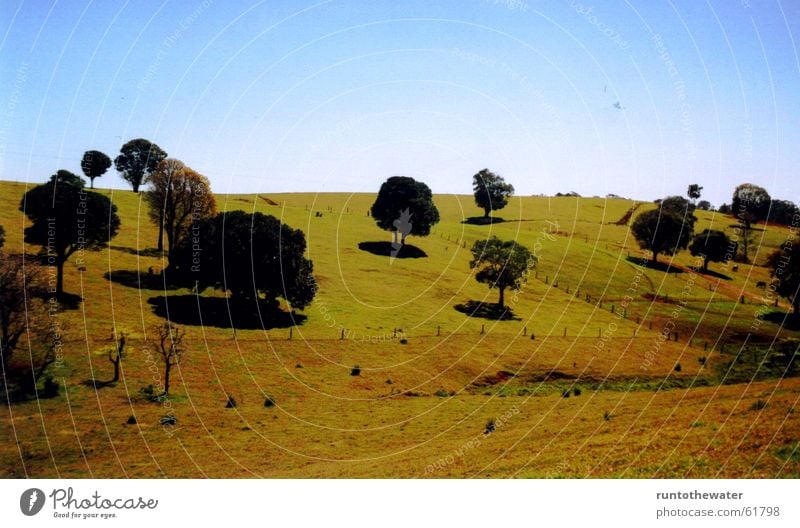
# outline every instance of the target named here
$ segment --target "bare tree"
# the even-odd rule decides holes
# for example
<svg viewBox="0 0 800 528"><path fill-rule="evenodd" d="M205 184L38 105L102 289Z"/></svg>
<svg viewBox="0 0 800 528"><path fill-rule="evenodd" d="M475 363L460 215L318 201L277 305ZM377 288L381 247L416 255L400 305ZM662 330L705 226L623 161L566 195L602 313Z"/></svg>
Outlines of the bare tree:
<svg viewBox="0 0 800 528"><path fill-rule="evenodd" d="M155 332L158 337L157 345L164 364L164 390L161 396L165 397L169 395L170 381L170 374L172 367L178 365L185 351L182 345L183 339L186 331L166 321L163 325L156 327Z"/></svg>
<svg viewBox="0 0 800 528"><path fill-rule="evenodd" d="M126 343L127 339L127 333L121 332L116 340L116 345L108 350L108 358L114 367L114 374L110 383L114 383L118 381L120 377L120 369Z"/></svg>

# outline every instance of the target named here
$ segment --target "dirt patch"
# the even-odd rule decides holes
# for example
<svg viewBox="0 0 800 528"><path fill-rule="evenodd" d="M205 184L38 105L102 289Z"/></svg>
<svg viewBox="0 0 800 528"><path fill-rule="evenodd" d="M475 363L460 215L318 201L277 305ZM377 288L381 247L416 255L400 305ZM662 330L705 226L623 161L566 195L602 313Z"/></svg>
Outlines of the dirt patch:
<svg viewBox="0 0 800 528"><path fill-rule="evenodd" d="M508 371L502 370L493 375L489 375L485 376L471 385L474 387L490 387L502 383L504 383L511 379L515 377L515 374Z"/></svg>

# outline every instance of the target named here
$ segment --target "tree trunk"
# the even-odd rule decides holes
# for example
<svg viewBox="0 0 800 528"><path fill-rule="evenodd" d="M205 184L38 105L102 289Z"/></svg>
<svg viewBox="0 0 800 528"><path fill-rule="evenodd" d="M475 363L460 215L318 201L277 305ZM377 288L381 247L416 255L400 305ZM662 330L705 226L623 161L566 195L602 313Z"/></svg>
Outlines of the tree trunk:
<svg viewBox="0 0 800 528"><path fill-rule="evenodd" d="M485 208L484 209L484 218L489 218L491 213L491 208L489 207Z"/></svg>
<svg viewBox="0 0 800 528"><path fill-rule="evenodd" d="M168 396L169 394L170 371L172 365L170 363L168 359L165 365L164 388L163 396Z"/></svg>
<svg viewBox="0 0 800 528"><path fill-rule="evenodd" d="M499 298L498 305L500 309L504 309L505 308L504 299L504 292L505 288L500 286L499 291Z"/></svg>
<svg viewBox="0 0 800 528"><path fill-rule="evenodd" d="M654 266L655 265L658 263L657 258L658 252L654 250L653 249L651 262Z"/></svg>
<svg viewBox="0 0 800 528"><path fill-rule="evenodd" d="M707 256L706 258L704 258L703 269L704 273L708 271L708 267L709 259Z"/></svg>
<svg viewBox="0 0 800 528"><path fill-rule="evenodd" d="M163 234L164 230L163 219L163 209L161 209L159 213L159 229L157 245L157 250L162 253L163 250Z"/></svg>
<svg viewBox="0 0 800 528"><path fill-rule="evenodd" d="M63 274L64 260L58 257L56 265L57 271L56 294L57 297L61 297L63 294Z"/></svg>
<svg viewBox="0 0 800 528"><path fill-rule="evenodd" d="M90 178L90 189L91 189L95 188L93 186L94 178Z"/></svg>

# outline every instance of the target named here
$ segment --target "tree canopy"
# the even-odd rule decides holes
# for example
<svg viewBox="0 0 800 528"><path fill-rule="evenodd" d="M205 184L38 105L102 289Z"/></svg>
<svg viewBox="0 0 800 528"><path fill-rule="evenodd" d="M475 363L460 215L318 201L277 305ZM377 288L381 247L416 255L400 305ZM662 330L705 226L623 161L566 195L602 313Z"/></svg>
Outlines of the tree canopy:
<svg viewBox="0 0 800 528"><path fill-rule="evenodd" d="M304 233L281 223L277 218L257 212L252 214L241 211L232 211L201 220L192 227L190 235L178 240L169 272L174 272L176 278L196 284L199 289L212 288L231 292L235 298L249 300L264 298L271 307L277 308L277 298L282 297L295 309L301 310L310 304L316 292L312 261L305 258L306 242Z"/></svg>
<svg viewBox="0 0 800 528"><path fill-rule="evenodd" d="M706 229L695 235L689 248L691 255L702 257L704 261L703 270L708 271L708 262L724 262L733 259L736 253L737 247L737 243L731 241L724 232L717 230Z"/></svg>
<svg viewBox="0 0 800 528"><path fill-rule="evenodd" d="M470 269L477 269L476 278L478 282L488 284L490 289L497 288L499 292L498 305L502 310L505 306L504 293L507 288L518 289L526 282L529 271L535 267L537 259L527 248L514 241L503 241L494 236L488 239L476 241L471 250L473 257L470 263Z"/></svg>
<svg viewBox="0 0 800 528"><path fill-rule="evenodd" d="M185 165L179 160L168 158L160 162L150 178L150 186L145 196L149 209L149 217L159 228L159 247L162 247L161 240L162 233L166 233L169 247L168 258L172 260L175 246L188 234L190 226L216 213L216 203L207 178Z"/></svg>
<svg viewBox="0 0 800 528"><path fill-rule="evenodd" d="M85 152L81 161L81 168L84 174L90 181L90 187L93 188L93 183L95 178L100 177L105 174L112 164L111 160L107 155L102 152L94 150L90 150Z"/></svg>
<svg viewBox="0 0 800 528"><path fill-rule="evenodd" d="M41 253L47 264L57 268L56 284L53 292L59 295L63 294L63 264L78 250L95 250L105 247L111 238L117 235L120 223L116 207L106 196L85 190L84 181L78 176L66 170L59 170L47 183L37 186L25 193L19 208L33 223L24 230L25 242L42 246Z"/></svg>
<svg viewBox="0 0 800 528"><path fill-rule="evenodd" d="M122 174L123 179L130 183L134 192L138 192L139 188L142 184L146 183L151 174L156 168L159 162L167 157L167 153L154 143L142 138L138 138L129 141L121 147L120 155L114 160L116 170Z"/></svg>
<svg viewBox="0 0 800 528"><path fill-rule="evenodd" d="M642 249L646 249L652 251L652 262L656 263L659 254L675 254L681 249L686 249L692 234L694 223L685 220L669 210L659 209L642 212L634 221L631 226L633 234Z"/></svg>
<svg viewBox="0 0 800 528"><path fill-rule="evenodd" d="M473 187L475 203L484 210L484 217L488 218L493 210L495 211L503 208L508 204L509 198L514 192L514 187L508 183L500 176L486 169L483 169L473 176Z"/></svg>
<svg viewBox="0 0 800 528"><path fill-rule="evenodd" d="M766 219L768 215L770 208L771 197L765 189L759 186L747 182L736 187L733 195L731 207L731 212L737 219L741 227L741 236L743 252L743 260L748 261L748 251L750 239L751 225Z"/></svg>
<svg viewBox="0 0 800 528"><path fill-rule="evenodd" d="M382 185L375 201L371 208L371 215L381 229L393 231L400 234L403 244L407 235L426 236L430 234L431 227L440 221L439 213L433 201L431 189L422 182L417 181L410 177L400 176L389 177Z"/></svg>
<svg viewBox="0 0 800 528"><path fill-rule="evenodd" d="M767 261L767 266L770 270L773 281L770 288L783 297L789 300L793 308L793 318L800 323L800 240L794 239L785 243L769 255Z"/></svg>

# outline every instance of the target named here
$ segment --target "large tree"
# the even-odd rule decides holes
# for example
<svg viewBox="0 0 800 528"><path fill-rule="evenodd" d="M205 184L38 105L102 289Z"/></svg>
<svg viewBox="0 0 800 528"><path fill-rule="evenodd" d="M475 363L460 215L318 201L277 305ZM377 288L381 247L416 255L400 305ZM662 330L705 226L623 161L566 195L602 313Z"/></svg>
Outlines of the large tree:
<svg viewBox="0 0 800 528"><path fill-rule="evenodd" d="M708 271L708 262L724 262L733 258L737 249L737 243L731 241L724 232L716 230L706 229L694 236L689 249L691 255L703 257L703 271Z"/></svg>
<svg viewBox="0 0 800 528"><path fill-rule="evenodd" d="M39 287L40 271L39 266L31 262L26 262L23 255L10 255L0 250L0 375L0 399L4 399L7 393L13 397L19 394L26 394L34 391L37 383L47 370L57 360L57 349L62 338L63 325L54 323L46 305L35 293ZM19 347L25 351L20 361L14 361L14 354Z"/></svg>
<svg viewBox="0 0 800 528"><path fill-rule="evenodd" d="M371 209L371 215L381 229L394 231L397 238L398 233L403 244L409 234L421 236L429 235L432 226L439 222L439 213L432 199L432 192L426 184L417 181L410 177L395 176L389 178L382 184L377 197Z"/></svg>
<svg viewBox="0 0 800 528"><path fill-rule="evenodd" d="M142 138L138 138L129 141L121 147L120 154L114 161L116 170L122 174L123 179L130 183L134 192L138 192L139 188L142 184L146 183L151 174L156 168L159 162L167 157L167 153L161 149L158 145Z"/></svg>
<svg viewBox="0 0 800 528"><path fill-rule="evenodd" d="M659 254L674 254L681 249L686 249L692 235L694 223L683 218L668 210L658 209L642 212L634 221L631 226L633 234L642 249L646 249L652 251L652 262L656 263Z"/></svg>
<svg viewBox="0 0 800 528"><path fill-rule="evenodd" d="M769 223L789 226L793 225L797 226L800 222L800 210L793 202L786 200L772 200L771 206L768 218Z"/></svg>
<svg viewBox="0 0 800 528"><path fill-rule="evenodd" d="M231 292L235 298L249 300L264 298L272 307L277 307L277 298L282 297L295 309L303 309L311 303L316 291L312 262L305 258L306 242L304 233L281 223L277 218L257 212L252 214L241 211L233 211L202 220L192 230L191 235L180 239L176 247L170 271L175 273L176 279L196 284L200 290L209 287Z"/></svg>
<svg viewBox="0 0 800 528"><path fill-rule="evenodd" d="M767 265L770 269L773 280L771 287L780 295L789 300L793 308L793 318L800 323L800 240L796 239L785 243L768 256Z"/></svg>
<svg viewBox="0 0 800 528"><path fill-rule="evenodd" d="M63 295L63 268L66 261L77 251L102 249L117 234L120 223L116 207L106 196L85 190L84 181L78 176L68 171L60 170L46 183L38 186L25 193L19 208L33 223L24 230L25 242L42 246L41 255L47 264L56 267L56 283L54 287L50 285L49 289L58 296Z"/></svg>
<svg viewBox="0 0 800 528"><path fill-rule="evenodd" d="M752 225L767 218L770 207L771 197L765 189L759 186L749 183L745 183L738 186L733 193L731 213L737 218L740 227L744 261L749 261L748 253L749 243Z"/></svg>
<svg viewBox="0 0 800 528"><path fill-rule="evenodd" d="M100 177L105 174L112 164L111 160L107 155L102 152L94 150L90 150L85 152L81 161L81 168L84 174L90 181L90 188L93 188L93 183L95 178Z"/></svg>
<svg viewBox="0 0 800 528"><path fill-rule="evenodd" d="M508 204L509 198L514 194L514 187L508 183L499 175L492 172L487 169L483 169L473 176L473 187L475 203L484 210L484 217L488 218L493 210L495 211L503 208Z"/></svg>
<svg viewBox="0 0 800 528"><path fill-rule="evenodd" d="M498 308L505 309L504 294L506 288L519 289L526 280L529 271L536 265L537 259L527 248L514 241L503 241L494 236L486 240L477 240L471 250L473 257L470 263L470 269L477 269L476 281L488 284L490 289L497 288L499 292Z"/></svg>
<svg viewBox="0 0 800 528"><path fill-rule="evenodd" d="M175 246L188 234L191 225L216 214L216 203L208 181L205 177L177 160L168 158L160 162L150 178L150 186L145 198L149 206L149 217L159 227L158 249L163 251L163 234L166 233L169 248L168 259L172 260Z"/></svg>

